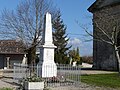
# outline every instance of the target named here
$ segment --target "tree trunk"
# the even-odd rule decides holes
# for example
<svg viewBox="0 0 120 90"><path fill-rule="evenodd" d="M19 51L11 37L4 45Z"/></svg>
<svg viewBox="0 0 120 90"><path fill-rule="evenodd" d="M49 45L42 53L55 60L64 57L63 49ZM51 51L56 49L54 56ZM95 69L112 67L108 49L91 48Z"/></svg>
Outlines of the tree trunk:
<svg viewBox="0 0 120 90"><path fill-rule="evenodd" d="M34 74L35 68L34 67L36 63L35 64L36 56L36 47L33 47L29 48L27 57L28 59L28 63L30 71L30 75L32 75L33 72Z"/></svg>
<svg viewBox="0 0 120 90"><path fill-rule="evenodd" d="M28 52L28 57L27 55L28 59L28 65L33 65L31 66L35 65L36 53L36 47L33 47L29 49Z"/></svg>
<svg viewBox="0 0 120 90"><path fill-rule="evenodd" d="M118 69L120 75L120 60L119 51L116 45L114 47L115 51L115 55L118 62Z"/></svg>

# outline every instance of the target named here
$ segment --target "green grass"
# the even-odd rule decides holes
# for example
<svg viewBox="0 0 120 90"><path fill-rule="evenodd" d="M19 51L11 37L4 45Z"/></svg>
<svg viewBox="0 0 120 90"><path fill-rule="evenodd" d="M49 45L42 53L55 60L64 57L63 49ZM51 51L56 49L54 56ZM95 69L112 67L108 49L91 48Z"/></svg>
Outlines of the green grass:
<svg viewBox="0 0 120 90"><path fill-rule="evenodd" d="M8 88L0 88L0 90L12 90L14 89Z"/></svg>
<svg viewBox="0 0 120 90"><path fill-rule="evenodd" d="M81 82L82 82L93 85L100 86L109 87L116 88L120 88L120 76L116 73L112 74L99 74L89 75L85 75L81 76Z"/></svg>

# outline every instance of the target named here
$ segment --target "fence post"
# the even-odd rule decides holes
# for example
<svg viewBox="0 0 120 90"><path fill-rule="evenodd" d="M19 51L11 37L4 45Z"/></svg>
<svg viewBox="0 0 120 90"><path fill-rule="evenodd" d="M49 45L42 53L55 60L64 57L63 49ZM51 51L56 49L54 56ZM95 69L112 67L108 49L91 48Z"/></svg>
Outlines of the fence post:
<svg viewBox="0 0 120 90"><path fill-rule="evenodd" d="M13 68L13 78L15 81L15 63L12 65L14 65Z"/></svg>
<svg viewBox="0 0 120 90"><path fill-rule="evenodd" d="M37 78L39 74L38 73L39 67L37 63L37 71L36 69L37 76Z"/></svg>

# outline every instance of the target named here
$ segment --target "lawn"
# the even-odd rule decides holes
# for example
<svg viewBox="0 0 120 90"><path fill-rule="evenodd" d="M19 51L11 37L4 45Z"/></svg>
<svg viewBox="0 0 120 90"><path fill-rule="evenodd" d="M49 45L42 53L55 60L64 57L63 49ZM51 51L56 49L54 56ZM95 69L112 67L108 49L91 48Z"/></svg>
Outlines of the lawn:
<svg viewBox="0 0 120 90"><path fill-rule="evenodd" d="M102 86L116 88L120 88L120 75L119 77L118 73L113 73L115 74L97 74L89 75L85 75L81 76L81 82L83 82L89 84L98 86Z"/></svg>
<svg viewBox="0 0 120 90"><path fill-rule="evenodd" d="M12 90L14 89L8 88L0 88L0 90Z"/></svg>

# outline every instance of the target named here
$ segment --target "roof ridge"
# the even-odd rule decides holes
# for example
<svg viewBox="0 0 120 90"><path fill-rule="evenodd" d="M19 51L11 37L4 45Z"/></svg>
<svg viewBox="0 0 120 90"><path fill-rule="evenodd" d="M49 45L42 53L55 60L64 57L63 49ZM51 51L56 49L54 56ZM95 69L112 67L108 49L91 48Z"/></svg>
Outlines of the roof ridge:
<svg viewBox="0 0 120 90"><path fill-rule="evenodd" d="M7 39L9 40L0 40L1 41L15 41L17 40L13 40Z"/></svg>
<svg viewBox="0 0 120 90"><path fill-rule="evenodd" d="M98 4L102 4L105 0L98 0ZM96 3L97 3L97 2L96 1Z"/></svg>
<svg viewBox="0 0 120 90"><path fill-rule="evenodd" d="M116 1L109 0L111 1L107 0L96 0L88 9L88 11L93 12L97 9L99 9L103 7L114 5L119 5L117 4L115 3L119 3L120 5L120 0L114 0ZM104 2L105 2L105 3L104 4Z"/></svg>

